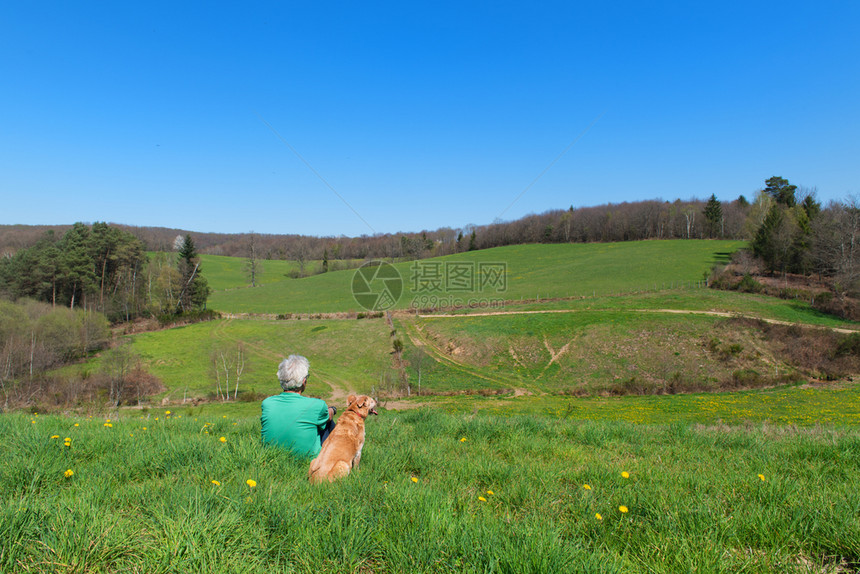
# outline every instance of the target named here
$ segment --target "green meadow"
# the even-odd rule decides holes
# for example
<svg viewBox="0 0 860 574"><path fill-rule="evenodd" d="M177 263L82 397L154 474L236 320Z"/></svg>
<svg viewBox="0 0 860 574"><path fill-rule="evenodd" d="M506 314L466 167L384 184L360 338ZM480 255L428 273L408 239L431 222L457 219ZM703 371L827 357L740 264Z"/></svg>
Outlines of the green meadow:
<svg viewBox="0 0 860 574"><path fill-rule="evenodd" d="M522 245L475 251L415 262L394 263L402 279L404 291L395 308L406 309L416 302L419 307L437 306L433 302L493 300L511 300L606 295L636 291L661 290L703 281L713 264L726 261L732 252L743 245L740 241L651 241L607 244ZM252 288L217 291L210 297L209 306L214 309L234 313L265 313L276 314L363 311L352 295L352 281L356 270L342 270L298 279L281 281ZM447 265L457 264L474 274L470 283L457 283L457 290L441 292L434 289L437 273L446 273ZM504 284L481 281L480 266L501 265L504 271Z"/></svg>
<svg viewBox="0 0 860 574"><path fill-rule="evenodd" d="M147 403L114 409L92 403L68 413L8 413L0 416L0 439L6 464L0 466L0 572L103 573L410 572L750 572L851 572L860 569L860 390L853 371L833 374L797 361L815 346L832 360L838 343L852 340L832 329L856 330L859 326L817 312L806 302L707 289L700 284L713 264L725 261L738 242L653 241L610 245L528 245L465 253L420 264L505 263L505 292L456 292L456 298L506 298L505 307L414 312L406 309L421 292L411 263L396 263L406 290L390 318L307 318L317 313L361 311L350 291L354 269L291 280L292 263L274 261L260 287L247 288L241 259L205 257L202 269L215 290L209 307L225 313L279 314L284 318L228 318L127 337L142 365L162 381L166 390ZM307 392L341 408L349 391L378 395L381 415L369 418L361 468L340 482L312 487L306 480L308 461L260 445L259 400L280 390L275 373L279 360L291 352L309 356L312 370ZM216 401L213 357L240 351L244 360L238 401ZM801 324L775 339L764 323L743 322L720 313ZM85 376L99 371L102 356L75 367ZM725 392L727 382L740 381L739 391Z"/></svg>
<svg viewBox="0 0 860 574"><path fill-rule="evenodd" d="M369 420L361 467L338 483L312 486L306 480L308 461L260 445L258 419L223 415L218 408L180 408L122 412L108 417L7 415L0 418L5 463L0 469L0 572L266 573L271 572L466 572L535 573L558 572L723 572L727 573L848 572L857 568L860 557L860 474L860 434L855 426L801 429L790 426L708 427L681 423L653 424L585 420L547 415L448 414L436 409L384 412Z"/></svg>

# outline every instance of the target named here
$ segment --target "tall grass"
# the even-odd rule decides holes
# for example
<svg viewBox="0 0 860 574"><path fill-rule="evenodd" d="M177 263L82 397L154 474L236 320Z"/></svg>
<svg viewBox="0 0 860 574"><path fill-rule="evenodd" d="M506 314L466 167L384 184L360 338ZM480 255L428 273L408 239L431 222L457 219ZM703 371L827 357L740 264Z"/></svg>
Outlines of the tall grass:
<svg viewBox="0 0 860 574"><path fill-rule="evenodd" d="M7 572L521 572L759 572L824 571L837 565L856 568L860 559L860 474L860 433L854 428L797 430L783 427L707 428L684 424L649 426L528 416L496 417L445 414L438 411L385 412L369 421L361 469L335 484L312 487L306 480L308 462L260 445L257 418L194 417L195 410L181 413L150 412L145 418L124 414L107 425L104 419L7 415L0 418L5 463L0 470L0 571Z"/></svg>

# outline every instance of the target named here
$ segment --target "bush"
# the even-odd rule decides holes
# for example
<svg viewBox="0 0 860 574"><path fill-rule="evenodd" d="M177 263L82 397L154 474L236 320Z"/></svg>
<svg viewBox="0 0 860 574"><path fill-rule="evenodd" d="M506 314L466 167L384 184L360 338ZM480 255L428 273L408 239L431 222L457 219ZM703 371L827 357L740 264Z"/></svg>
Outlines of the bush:
<svg viewBox="0 0 860 574"><path fill-rule="evenodd" d="M752 293L760 293L764 291L764 286L753 278L750 274L745 274L741 280L738 284L736 288L739 292Z"/></svg>

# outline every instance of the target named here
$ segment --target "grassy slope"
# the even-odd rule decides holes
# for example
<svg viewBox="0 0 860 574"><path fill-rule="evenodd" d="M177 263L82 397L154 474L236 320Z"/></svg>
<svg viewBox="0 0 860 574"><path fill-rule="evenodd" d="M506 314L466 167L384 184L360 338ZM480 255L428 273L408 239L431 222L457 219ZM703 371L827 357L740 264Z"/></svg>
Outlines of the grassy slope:
<svg viewBox="0 0 860 574"><path fill-rule="evenodd" d="M605 294L667 287L680 282L700 281L714 263L725 259L729 253L743 244L736 241L692 241L653 241L610 244L521 245L470 252L438 258L433 262L450 263L505 263L507 271L507 289L502 293L479 291L435 294L464 300L487 297L511 299ZM352 297L351 287L354 270L345 270L294 280L281 281L254 289L242 289L213 293L209 306L220 311L257 313L334 312L362 310ZM404 292L396 308L408 308L415 297L424 294L414 289L412 262L395 264L403 280ZM417 265L427 265L430 260L424 260Z"/></svg>
<svg viewBox="0 0 860 574"><path fill-rule="evenodd" d="M313 487L306 482L307 462L259 445L259 419L225 418L183 408L182 418L161 409L111 418L112 427L104 427L104 419L0 416L5 465L0 466L0 571L189 573L360 572L722 572L850 571L860 560L860 508L856 494L860 486L860 436L855 429L703 428L682 424L656 426L552 419L545 416L494 417L446 414L429 410L382 414L369 420L361 469L335 484Z"/></svg>
<svg viewBox="0 0 860 574"><path fill-rule="evenodd" d="M329 396L338 389L369 390L376 380L380 369L389 363L390 344L388 340L389 330L382 319L345 321L239 321L221 320L135 336L132 347L141 357L151 372L162 379L174 398L180 398L187 388L190 396L204 395L215 390L209 362L212 350L223 348L234 354L241 340L246 352L247 364L240 383L240 390L273 394L279 391L276 375L277 365L282 358L292 353L300 353L312 358L313 376L309 390L310 395Z"/></svg>

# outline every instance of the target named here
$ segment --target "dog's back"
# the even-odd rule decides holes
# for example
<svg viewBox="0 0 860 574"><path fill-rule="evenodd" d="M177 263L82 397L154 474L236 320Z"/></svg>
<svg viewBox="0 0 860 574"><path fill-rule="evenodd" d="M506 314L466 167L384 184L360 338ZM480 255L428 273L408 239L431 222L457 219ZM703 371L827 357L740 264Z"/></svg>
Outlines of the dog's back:
<svg viewBox="0 0 860 574"><path fill-rule="evenodd" d="M370 397L364 395L357 397L351 394L348 399L348 407L338 420L336 425L324 443L318 456L311 462L308 477L311 483L319 483L325 481L331 482L338 478L348 475L353 467L358 467L365 438L365 419L370 414L376 414L376 401Z"/></svg>

